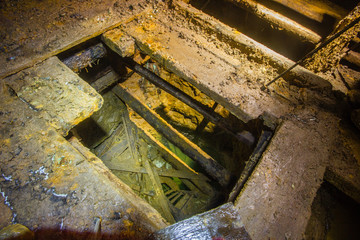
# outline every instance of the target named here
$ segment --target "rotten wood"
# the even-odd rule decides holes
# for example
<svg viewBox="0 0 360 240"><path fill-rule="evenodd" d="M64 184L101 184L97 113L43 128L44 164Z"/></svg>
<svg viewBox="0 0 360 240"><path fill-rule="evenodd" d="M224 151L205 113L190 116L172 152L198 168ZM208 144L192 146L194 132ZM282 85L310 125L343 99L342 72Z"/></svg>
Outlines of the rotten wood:
<svg viewBox="0 0 360 240"><path fill-rule="evenodd" d="M68 67L75 72L79 72L80 70L89 66L90 67L97 61L102 58L107 54L107 52L103 44L99 43L79 52L63 60L63 63Z"/></svg>
<svg viewBox="0 0 360 240"><path fill-rule="evenodd" d="M252 0L227 0L230 2L254 14L258 17L270 23L271 25L280 30L283 30L289 33L297 36L301 39L308 42L315 44L321 40L321 36L313 31L301 25L293 20L286 17L273 10L272 10L257 2Z"/></svg>
<svg viewBox="0 0 360 240"><path fill-rule="evenodd" d="M155 192L158 197L159 202L165 215L165 217L170 223L174 223L175 221L170 209L169 203L162 189L162 187L159 176L157 174L152 168L147 158L143 158L143 163L148 174L153 184Z"/></svg>
<svg viewBox="0 0 360 240"><path fill-rule="evenodd" d="M328 36L319 46L331 40L331 42L321 49L310 56L304 61L304 65L309 69L315 72L325 72L334 69L338 66L341 59L343 57L344 49L347 48L351 40L355 39L360 30L360 25L359 21L360 15L360 4L358 4L351 12L338 23L333 33ZM343 30L346 29L346 31Z"/></svg>
<svg viewBox="0 0 360 240"><path fill-rule="evenodd" d="M179 10L178 10L190 18L199 25L203 27L207 31L214 32L222 38L220 39L227 39L228 44L240 50L248 53L247 56L250 59L263 62L265 58L277 71L283 71L292 66L294 62L278 53L270 49L239 32L236 32L230 27L221 22L208 18L207 15L195 9L180 1L174 2ZM288 81L292 78L300 80L303 87L318 88L322 90L327 89L331 90L332 86L328 81L305 68L300 65L289 72L289 79L285 76L284 80ZM217 101L228 109L241 119L246 122L251 119L246 119L241 115L233 108L218 100ZM236 68L239 67L235 64L231 64ZM264 99L263 101L269 101Z"/></svg>
<svg viewBox="0 0 360 240"><path fill-rule="evenodd" d="M141 124L143 126L138 128L138 133L142 138L151 143L157 146L159 151L160 151L165 160L169 162L173 167L187 176L186 178L182 178L183 183L187 186L194 191L200 191L210 196L213 195L214 191L210 184L209 185L210 180L205 176L201 173L196 172L185 163L176 155L167 148L155 137L149 132L149 128L154 129L146 122ZM151 130L152 133L157 133L155 130ZM148 127L143 127L145 123ZM162 176L161 172L158 174ZM137 126L136 122L133 123Z"/></svg>
<svg viewBox="0 0 360 240"><path fill-rule="evenodd" d="M307 1L301 0L272 0L287 7L305 16L318 22L323 22L324 16L327 15L339 20L346 15L346 10L339 6L334 3L334 2L326 0L310 0L312 1L306 0Z"/></svg>
<svg viewBox="0 0 360 240"><path fill-rule="evenodd" d="M131 137L132 135L132 130L130 124L131 124L129 119L128 112L129 111L123 111L123 116L122 116L125 132L128 144L131 153L132 159L133 157L134 162L139 163L139 157L136 148L136 144L135 140Z"/></svg>
<svg viewBox="0 0 360 240"><path fill-rule="evenodd" d="M244 185L254 169L267 146L271 138L272 134L270 131L263 131L260 137L257 145L249 159L236 184L233 189L229 195L228 200L228 202L234 202L236 198L239 194Z"/></svg>
<svg viewBox="0 0 360 240"><path fill-rule="evenodd" d="M207 119L215 124L240 141L244 143L249 146L253 144L255 139L253 135L248 131L236 132L228 125L223 117L215 112L209 107L194 99L190 96L174 86L169 83L151 71L137 63L131 59L124 59L124 63L130 68L139 74L144 77L158 87L162 89L183 102L197 111L203 115Z"/></svg>
<svg viewBox="0 0 360 240"><path fill-rule="evenodd" d="M96 91L101 93L102 92L109 87L117 83L121 78L115 71L109 71L109 72L95 81L96 82L91 83L91 85Z"/></svg>
<svg viewBox="0 0 360 240"><path fill-rule="evenodd" d="M203 168L206 173L218 182L223 186L227 186L230 179L230 173L210 156L197 146L185 137L165 121L152 110L141 102L138 98L134 96L129 92L120 84L119 84L113 88L113 92L119 97L125 101L129 106L149 123L160 133L164 136L171 142L180 149L187 155L195 161Z"/></svg>
<svg viewBox="0 0 360 240"><path fill-rule="evenodd" d="M165 171L156 171L156 172L159 176L168 177L174 177L187 179L194 180L203 180L202 176L197 176L193 174L172 169L168 169ZM107 163L107 167L112 170L130 172L138 173L147 174L147 172L145 168L138 166L132 166L126 163L123 163L119 162L121 163L111 164Z"/></svg>
<svg viewBox="0 0 360 240"><path fill-rule="evenodd" d="M131 123L129 117L128 111L123 111L123 122L125 126L126 138L127 136L129 146L134 162L139 163L139 160L145 168L154 188L156 195L165 218L171 223L176 222L171 212L168 201L162 189L162 186L158 174L153 170L151 165L146 156L143 158L141 152L137 149L136 144L138 136L136 129L135 128L135 133L132 133Z"/></svg>

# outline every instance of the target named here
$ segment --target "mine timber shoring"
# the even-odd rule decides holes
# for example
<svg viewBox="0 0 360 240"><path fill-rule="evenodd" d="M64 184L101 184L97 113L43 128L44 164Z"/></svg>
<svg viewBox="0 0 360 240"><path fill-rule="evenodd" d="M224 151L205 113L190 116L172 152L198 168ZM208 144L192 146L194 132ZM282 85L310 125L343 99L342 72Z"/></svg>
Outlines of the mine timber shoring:
<svg viewBox="0 0 360 240"><path fill-rule="evenodd" d="M183 136L175 129L167 123L159 116L152 110L143 104L136 97L131 95L125 88L119 84L114 87L112 91L132 108L136 112L142 117L160 133L171 142L201 166L207 174L217 181L220 185L225 186L229 183L230 177L230 173L223 167L218 163L211 157L185 137Z"/></svg>
<svg viewBox="0 0 360 240"><path fill-rule="evenodd" d="M233 136L240 141L250 146L254 143L255 139L253 135L249 131L244 131L236 133L228 125L220 115L215 112L209 107L201 103L194 99L190 96L167 82L163 79L151 71L143 67L139 64L132 60L127 58L128 59L124 59L124 63L131 69L139 74L144 77L158 87L162 89L172 95L186 104L196 110L200 113L207 119L221 128Z"/></svg>
<svg viewBox="0 0 360 240"><path fill-rule="evenodd" d="M97 79L95 82L91 83L91 85L96 91L100 93L102 92L109 87L115 84L122 79L117 73L113 71L110 71L103 76Z"/></svg>

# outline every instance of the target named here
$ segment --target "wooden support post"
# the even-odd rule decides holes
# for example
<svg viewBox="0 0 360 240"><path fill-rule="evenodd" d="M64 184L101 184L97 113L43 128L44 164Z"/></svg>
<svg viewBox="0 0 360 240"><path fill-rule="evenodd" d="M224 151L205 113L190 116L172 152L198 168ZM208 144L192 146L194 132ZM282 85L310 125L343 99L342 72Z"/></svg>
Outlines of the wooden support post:
<svg viewBox="0 0 360 240"><path fill-rule="evenodd" d="M160 133L164 136L171 142L182 150L186 154L200 165L204 169L207 174L217 181L223 186L227 186L229 182L230 178L230 173L223 167L196 145L186 138L170 125L164 121L161 117L152 110L142 103L139 99L132 95L120 84L119 84L113 88L113 92L122 99L136 112L141 116Z"/></svg>

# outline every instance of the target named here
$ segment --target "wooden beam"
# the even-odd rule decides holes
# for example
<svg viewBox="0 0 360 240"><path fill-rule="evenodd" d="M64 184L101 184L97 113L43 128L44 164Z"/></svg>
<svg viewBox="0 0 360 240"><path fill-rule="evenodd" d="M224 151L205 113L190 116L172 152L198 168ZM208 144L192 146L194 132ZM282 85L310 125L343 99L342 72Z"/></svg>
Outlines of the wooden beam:
<svg viewBox="0 0 360 240"><path fill-rule="evenodd" d="M230 178L230 173L210 156L197 146L185 137L175 129L164 120L156 113L144 104L136 97L124 88L120 83L113 88L113 92L122 99L136 112L142 117L160 133L164 136L171 142L178 147L187 155L199 164L203 168L206 173L218 182L223 186L227 186L229 182Z"/></svg>
<svg viewBox="0 0 360 240"><path fill-rule="evenodd" d="M159 141L156 139L160 138L160 134L148 123L145 120L141 119L142 122L138 125L138 121L133 121L134 124L138 126L138 133L142 138L151 143L157 146L159 151L160 151L165 160L172 164L175 169L182 172L189 177L181 178L185 185L187 185L191 189L195 191L200 191L209 196L212 196L214 193L214 189L210 184L210 180L205 176L201 173L196 172L191 168L176 155L167 148ZM151 135L155 133L159 134L159 137ZM163 176L163 173L159 173L160 176Z"/></svg>
<svg viewBox="0 0 360 240"><path fill-rule="evenodd" d="M233 4L242 8L250 12L269 23L273 26L279 30L283 30L298 37L303 40L315 44L321 40L321 36L313 31L301 25L293 20L286 17L275 11L270 9L259 3L252 0L227 0Z"/></svg>
<svg viewBox="0 0 360 240"><path fill-rule="evenodd" d="M107 88L113 85L118 82L121 78L117 73L113 71L109 71L109 72L95 81L96 82L91 83L91 85L96 91L101 93L103 91Z"/></svg>
<svg viewBox="0 0 360 240"><path fill-rule="evenodd" d="M103 57L107 54L107 52L103 44L99 43L95 45L81 51L63 60L62 62L73 71L75 72L79 72L80 70L89 66L91 67L95 62Z"/></svg>
<svg viewBox="0 0 360 240"><path fill-rule="evenodd" d="M164 216L170 223L174 223L175 221L170 209L169 203L163 191L159 176L152 168L147 158L148 157L142 157L139 151L136 146L136 140L138 137L136 129L134 134L132 131L130 119L127 111L124 111L123 116L123 121L125 128L126 136L128 140L128 144L131 151L131 154L133 158L133 161L135 164L141 162L143 166L145 166L146 171L151 181L158 200Z"/></svg>
<svg viewBox="0 0 360 240"><path fill-rule="evenodd" d="M244 185L256 166L267 146L272 136L272 132L268 131L263 131L260 137L257 145L249 159L236 184L233 189L229 195L228 202L233 202L239 194Z"/></svg>
<svg viewBox="0 0 360 240"><path fill-rule="evenodd" d="M169 169L165 171L156 171L156 172L159 176L166 177L174 177L187 179L194 180L202 180L204 179L200 176L199 176L185 172L173 169ZM107 167L112 170L130 172L140 173L147 174L147 172L145 168L138 166L132 166L128 164L119 162L121 163L111 164L112 165L107 164Z"/></svg>
<svg viewBox="0 0 360 240"><path fill-rule="evenodd" d="M356 66L360 67L360 53L353 51L350 50L350 51L342 58L349 62L356 65Z"/></svg>

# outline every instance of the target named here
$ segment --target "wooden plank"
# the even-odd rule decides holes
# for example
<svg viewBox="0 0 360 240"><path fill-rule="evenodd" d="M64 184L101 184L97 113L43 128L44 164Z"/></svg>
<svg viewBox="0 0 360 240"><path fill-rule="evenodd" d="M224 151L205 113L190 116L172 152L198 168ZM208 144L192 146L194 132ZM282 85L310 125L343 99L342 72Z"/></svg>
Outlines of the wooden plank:
<svg viewBox="0 0 360 240"><path fill-rule="evenodd" d="M242 218L237 209L233 205L228 203L217 208L201 214L199 214L170 226L154 233L151 239L161 240L170 239L227 239L250 240L251 238L247 232L242 222Z"/></svg>
<svg viewBox="0 0 360 240"><path fill-rule="evenodd" d="M163 155L164 159L173 165L175 169L180 170L178 171L186 172L189 176L183 179L184 184L195 191L200 191L210 196L213 195L214 191L211 185L209 184L210 180L205 176L201 173L199 173L193 170L176 155L167 148L159 141L152 134L157 133L147 122L143 122L145 123L141 123L141 127L138 128L138 133L141 137L157 146L162 155ZM137 124L137 121L132 121L136 124ZM146 126L148 127L143 127Z"/></svg>
<svg viewBox="0 0 360 240"><path fill-rule="evenodd" d="M82 69L92 65L93 64L98 60L104 57L107 53L106 49L105 48L102 43L99 43L95 45L81 51L63 60L62 62L74 72L78 72Z"/></svg>
<svg viewBox="0 0 360 240"><path fill-rule="evenodd" d="M239 32L221 22L209 17L202 12L195 9L180 1L174 2L180 11L208 31L215 32L220 36L220 39L227 39L227 43L234 48L244 52L249 60L264 62L264 58L271 64L265 67L269 69L274 68L270 71L279 72L292 66L295 62L274 51L258 42ZM298 66L292 70L289 74L290 75L289 80L293 77L299 79L304 86L308 87L329 88L331 89L331 84L326 80L301 66ZM242 71L245 71L244 66L238 62L231 60L230 56L224 57L218 54L213 50L214 54L230 63L235 67L241 66ZM262 101L257 101L257 106L262 102L271 101L271 99L262 99ZM217 101L228 109L231 109L218 100ZM261 69L261 66L254 66L254 72L257 68ZM251 92L251 89L246 89L246 92ZM284 80L288 81L285 76ZM276 105L280 103L272 103ZM271 109L271 106L267 107Z"/></svg>
<svg viewBox="0 0 360 240"><path fill-rule="evenodd" d="M141 116L148 122L160 133L164 136L171 142L175 145L179 147L182 151L195 161L204 169L206 173L217 181L223 186L227 185L230 179L230 173L210 156L167 123L157 114L129 92L120 84L119 84L113 88L114 93L118 95L122 99Z"/></svg>
<svg viewBox="0 0 360 240"><path fill-rule="evenodd" d="M229 201L233 202L236 198L245 184L247 180L252 173L259 160L266 148L271 138L272 134L272 132L268 131L263 131L253 152L245 166L244 170L242 171L238 180L233 189L229 195L228 201Z"/></svg>
<svg viewBox="0 0 360 240"><path fill-rule="evenodd" d="M303 26L291 19L286 17L271 9L270 9L263 5L255 1L251 0L227 0L233 4L242 8L252 13L258 17L264 20L279 30L283 30L298 37L303 40L315 44L321 40L321 36L315 32Z"/></svg>
<svg viewBox="0 0 360 240"><path fill-rule="evenodd" d="M121 78L117 73L113 71L109 71L109 72L102 77L101 77L91 84L91 85L97 92L101 92L103 91L110 86L111 86L118 82Z"/></svg>
<svg viewBox="0 0 360 240"><path fill-rule="evenodd" d="M56 14L40 14L32 9L25 9L33 6L29 4L22 5L23 8L16 9L14 14L9 15L30 17L27 21L34 24L29 27L29 31L26 36L22 34L14 34L3 44L6 46L17 42L18 48L11 49L0 56L0 63L2 67L0 70L0 78L5 77L24 69L69 49L86 41L96 37L106 31L128 22L151 10L144 1L142 4L147 9L138 8L131 11L121 11L125 14L118 14L118 7L127 9L134 4L134 1L125 2L115 5L113 0L107 0L102 4L97 4L87 8L75 2L68 4L67 8L80 9L75 14L83 18L79 23L79 19L70 17L65 23L58 20L59 16L56 11L63 12L63 1L52 1L56 6L51 6L51 10ZM12 16L0 19L0 23L4 28L0 29L2 33L9 32L26 32L23 30L19 30L19 24ZM37 5L37 9L41 8L44 12L50 9L43 9L49 6L48 1L43 4ZM34 16L30 13L25 15L17 11L29 12L33 12ZM15 10L9 9L10 13ZM20 36L25 36L22 40ZM36 18L37 21L31 20ZM2 9L6 12L8 10ZM91 8L91 11L87 10Z"/></svg>
<svg viewBox="0 0 360 240"><path fill-rule="evenodd" d="M137 120L132 122L138 126L138 134L147 141L157 146L163 157L172 165L173 165L175 169L182 171L189 172L189 174L193 174L194 175L194 179L196 178L200 178L204 180L205 181L210 181L207 177L202 174L197 172L191 168L175 154L172 152L158 140L157 139L155 135L155 137L152 135L157 133L144 119L142 123L141 122L141 126L137 125L139 121ZM148 132L151 131L152 133ZM161 137L160 135L159 138Z"/></svg>
<svg viewBox="0 0 360 240"><path fill-rule="evenodd" d="M322 23L324 16L324 15L328 15L340 20L347 14L346 10L339 6L334 3L334 2L326 0L305 0L307 1L301 0L272 0L279 3L300 13L307 17Z"/></svg>
<svg viewBox="0 0 360 240"><path fill-rule="evenodd" d="M360 67L360 53L353 51L349 50L351 51L348 51L346 55L342 58L344 59L351 63L355 64L356 66Z"/></svg>

